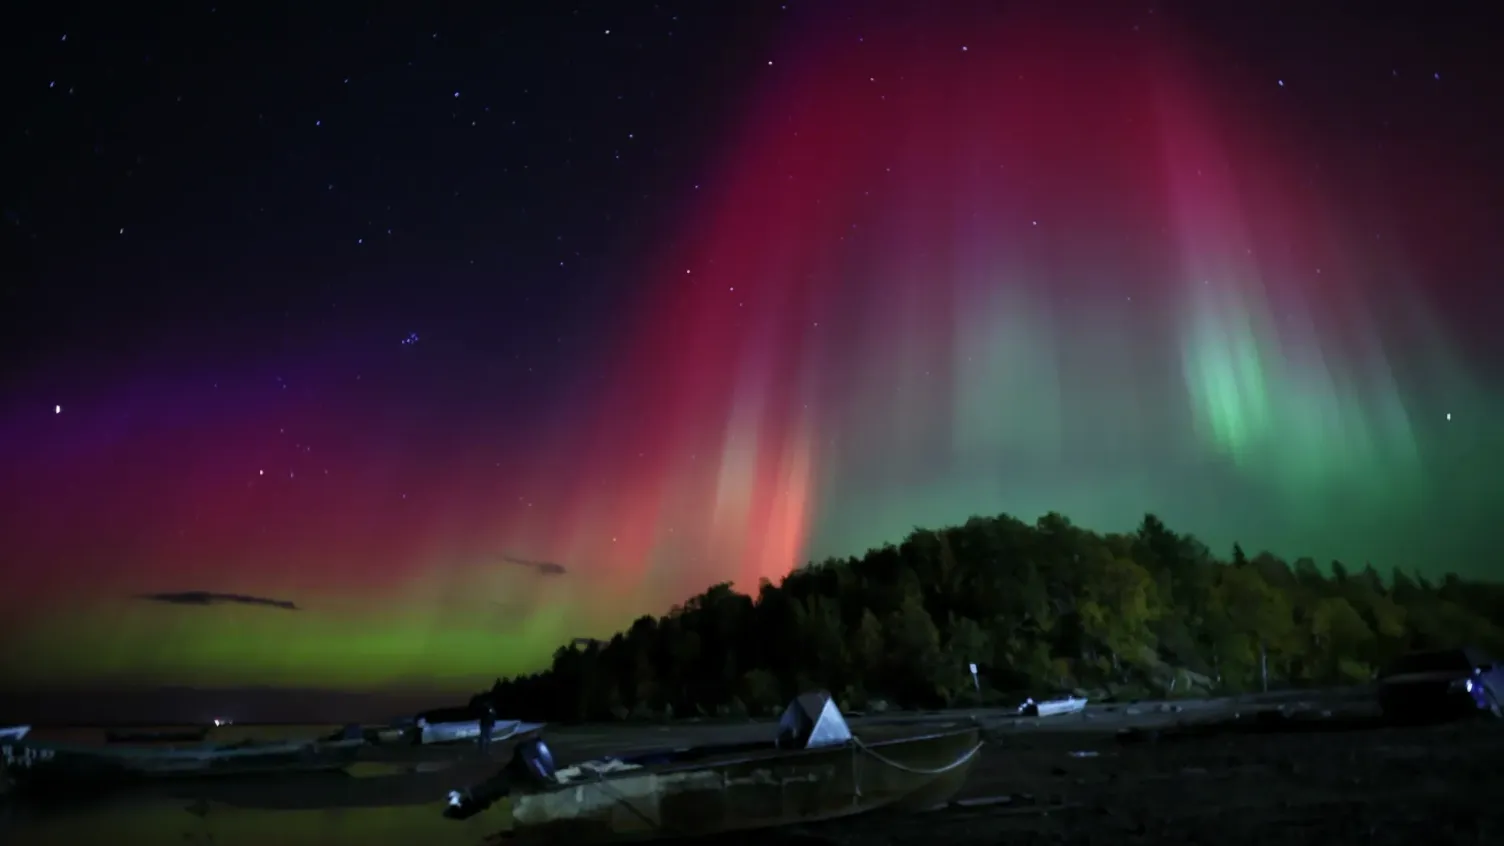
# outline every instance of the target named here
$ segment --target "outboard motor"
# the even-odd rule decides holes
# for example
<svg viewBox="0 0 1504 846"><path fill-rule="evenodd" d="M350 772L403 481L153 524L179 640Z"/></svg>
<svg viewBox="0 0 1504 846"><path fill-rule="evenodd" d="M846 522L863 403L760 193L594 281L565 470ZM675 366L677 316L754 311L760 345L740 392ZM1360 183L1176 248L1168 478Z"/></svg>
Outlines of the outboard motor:
<svg viewBox="0 0 1504 846"><path fill-rule="evenodd" d="M508 796L515 787L540 787L555 783L557 771L552 753L542 739L534 738L518 744L510 761L495 776L469 789L450 791L444 817L462 821L487 809L498 800Z"/></svg>
<svg viewBox="0 0 1504 846"><path fill-rule="evenodd" d="M532 786L542 786L554 783L557 775L557 769L551 751L541 738L531 738L520 743L514 748L514 753L504 772L512 777L512 784L526 784Z"/></svg>
<svg viewBox="0 0 1504 846"><path fill-rule="evenodd" d="M775 744L779 749L812 749L843 745L851 741L852 736L849 727L828 692L813 691L802 694L790 703L781 717Z"/></svg>

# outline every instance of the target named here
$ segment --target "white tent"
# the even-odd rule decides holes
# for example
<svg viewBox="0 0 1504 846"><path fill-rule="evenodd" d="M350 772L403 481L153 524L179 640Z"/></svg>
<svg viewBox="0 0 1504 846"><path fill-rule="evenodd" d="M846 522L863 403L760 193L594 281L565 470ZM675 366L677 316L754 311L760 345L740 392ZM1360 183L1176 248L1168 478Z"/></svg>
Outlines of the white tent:
<svg viewBox="0 0 1504 846"><path fill-rule="evenodd" d="M852 736L848 725L828 692L815 691L801 694L789 704L779 721L779 744L804 748L816 748L841 745L850 741Z"/></svg>

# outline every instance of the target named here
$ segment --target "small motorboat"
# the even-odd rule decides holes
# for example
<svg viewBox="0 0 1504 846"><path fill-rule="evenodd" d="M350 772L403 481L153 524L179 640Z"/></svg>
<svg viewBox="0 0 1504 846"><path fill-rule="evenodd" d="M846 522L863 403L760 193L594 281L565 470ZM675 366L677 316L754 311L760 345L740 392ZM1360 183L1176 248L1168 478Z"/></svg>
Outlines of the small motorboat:
<svg viewBox="0 0 1504 846"><path fill-rule="evenodd" d="M821 821L879 810L922 810L944 804L960 789L983 744L979 726L866 742L854 736L827 692L801 694L784 712L776 741L667 750L608 758L558 769L542 739L523 740L501 772L466 790L451 791L444 816L465 820L504 803L510 819L501 822L510 837L520 842L594 844L715 835Z"/></svg>
<svg viewBox="0 0 1504 846"><path fill-rule="evenodd" d="M18 725L20 726L0 727L0 742L13 741L18 741L24 739L30 731L31 726L27 725Z"/></svg>
<svg viewBox="0 0 1504 846"><path fill-rule="evenodd" d="M1031 698L1027 699L1019 707L1018 712L1020 716L1033 717L1046 717L1057 716L1082 712L1088 703L1088 699L1081 697L1066 697L1058 699L1036 701Z"/></svg>
<svg viewBox="0 0 1504 846"><path fill-rule="evenodd" d="M481 733L481 720L475 712L467 707L429 711L417 716L407 735L422 745L477 742ZM491 740L495 742L507 740L516 735L535 730L541 725L519 721L498 719L493 723Z"/></svg>

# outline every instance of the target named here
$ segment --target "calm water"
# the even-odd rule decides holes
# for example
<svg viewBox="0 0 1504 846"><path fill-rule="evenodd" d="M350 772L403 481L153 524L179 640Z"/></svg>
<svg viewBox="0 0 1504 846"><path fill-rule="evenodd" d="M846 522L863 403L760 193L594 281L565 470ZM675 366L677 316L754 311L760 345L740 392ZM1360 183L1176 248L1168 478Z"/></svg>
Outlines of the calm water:
<svg viewBox="0 0 1504 846"><path fill-rule="evenodd" d="M480 845L495 831L501 814L485 814L463 823L441 817L447 780L465 781L464 775L433 783L431 803L392 807L320 808L309 810L270 810L240 807L194 798L192 789L152 788L67 807L39 807L13 801L0 807L0 842L10 846L81 846L85 844L192 844L196 846L335 846L339 844L413 844L417 846ZM235 725L210 730L209 742L226 743L242 740L275 740L318 737L337 730L333 725L278 726ZM357 780L338 776L321 776L282 783L311 804L332 803ZM28 739L73 743L104 744L104 728L36 729ZM183 726L157 726L115 730L135 732L185 730Z"/></svg>

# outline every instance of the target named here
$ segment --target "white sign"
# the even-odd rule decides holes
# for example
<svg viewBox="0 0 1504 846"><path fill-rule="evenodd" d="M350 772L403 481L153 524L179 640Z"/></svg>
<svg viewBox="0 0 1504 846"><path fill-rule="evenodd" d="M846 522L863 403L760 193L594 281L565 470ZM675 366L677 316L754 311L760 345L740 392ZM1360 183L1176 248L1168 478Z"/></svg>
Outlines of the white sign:
<svg viewBox="0 0 1504 846"><path fill-rule="evenodd" d="M26 746L13 746L7 745L0 748L0 758L6 766L18 769L28 769L38 763L51 760L55 754L54 750L48 749L38 749Z"/></svg>

